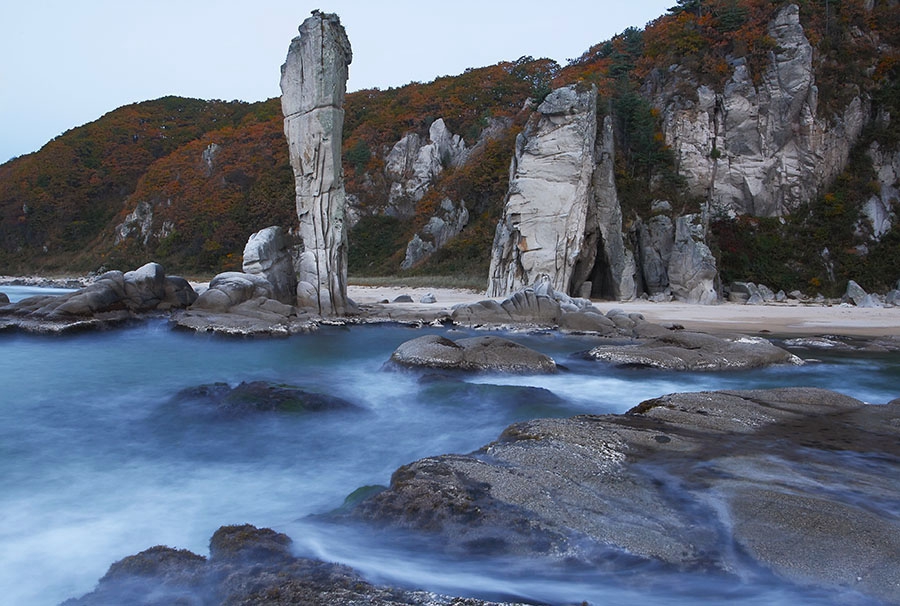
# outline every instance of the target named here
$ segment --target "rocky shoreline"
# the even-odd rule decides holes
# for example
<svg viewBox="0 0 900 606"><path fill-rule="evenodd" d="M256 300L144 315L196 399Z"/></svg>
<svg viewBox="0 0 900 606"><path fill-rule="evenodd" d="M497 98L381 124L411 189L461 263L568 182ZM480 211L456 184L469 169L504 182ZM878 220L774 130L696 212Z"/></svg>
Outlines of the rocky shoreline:
<svg viewBox="0 0 900 606"><path fill-rule="evenodd" d="M900 470L900 398L880 407L820 389L786 389L672 394L644 402L625 414L534 420L509 426L496 440L475 453L433 456L399 468L387 486L330 517L333 521L434 539L444 552L456 558L515 557L527 566L583 566L613 575L636 565L739 579L753 569L791 586L834 592L843 600L900 603L900 584L893 573L900 565L900 525L894 503L900 502L900 492L883 478L883 465ZM167 317L174 328L241 336L283 336L314 330L321 324L387 322L590 334L603 342L583 354L601 365L664 370L725 370L800 363L799 359L763 338L736 333L704 334L671 322L656 323L620 304L606 310L586 299L571 298L540 282L503 300L466 298L449 306L427 297L360 302L349 318L321 318L277 300L267 281L248 274L221 274L199 296L191 285L152 263L131 272L106 272L81 289L61 296L34 297L0 308L0 327L41 333L106 328L151 317ZM176 598L194 604L322 603L360 600L388 604L490 604L486 602L371 585L347 567L295 557L284 534L249 527L223 527L213 538L209 557L157 546L113 564L94 592L66 604L167 604ZM436 335L413 339L400 346L385 366L434 378L434 372L558 372L553 359L491 334L455 341ZM234 391L215 384L196 394L230 415L305 405L306 394L280 386L242 385ZM833 335L794 341L792 346L824 349L855 346ZM886 335L876 342L881 351L900 351L900 339ZM242 391L253 390L253 407L237 410L234 403L246 399Z"/></svg>

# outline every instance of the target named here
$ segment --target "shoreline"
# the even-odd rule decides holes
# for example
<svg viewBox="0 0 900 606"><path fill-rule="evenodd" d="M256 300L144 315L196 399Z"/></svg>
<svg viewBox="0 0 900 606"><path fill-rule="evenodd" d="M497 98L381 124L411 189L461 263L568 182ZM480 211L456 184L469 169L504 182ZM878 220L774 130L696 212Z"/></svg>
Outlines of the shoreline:
<svg viewBox="0 0 900 606"><path fill-rule="evenodd" d="M741 333L787 337L818 336L830 335L853 338L900 337L900 307L862 308L847 304L787 302L752 305L724 302L714 305L696 305L678 302L654 302L643 300L621 301L592 300L593 306L604 314L613 309L620 309L628 313L640 313L650 322L663 325L678 325L688 330L717 334ZM348 296L365 309L371 320L410 321L417 318L426 323L437 317L448 316L453 306L491 299L501 301L502 297L488 297L482 292L460 288L349 285ZM91 282L89 277L0 276L0 293L5 285L68 288L77 288ZM199 293L206 289L208 282L190 281L191 286ZM400 295L412 297L413 303L392 303ZM435 303L422 303L421 298L429 294L434 296Z"/></svg>
<svg viewBox="0 0 900 606"><path fill-rule="evenodd" d="M869 338L880 337L900 337L900 308L861 308L850 305L806 304L798 302L751 305L724 302L714 305L696 305L677 302L659 303L642 300L622 302L601 300L592 300L593 306L605 313L612 309L621 309L628 313L641 313L648 321L659 324L678 324L686 329L714 334L740 333L787 336L832 335L836 336ZM429 316L460 303L473 303L491 298L481 293L461 289L351 286L347 288L349 297L361 305L377 305L389 313L394 310L408 316L418 313ZM381 303L385 300L391 301L404 293L412 297L414 303ZM421 297L429 293L435 296L436 302L431 304L419 303ZM496 297L492 300L500 301L503 297Z"/></svg>

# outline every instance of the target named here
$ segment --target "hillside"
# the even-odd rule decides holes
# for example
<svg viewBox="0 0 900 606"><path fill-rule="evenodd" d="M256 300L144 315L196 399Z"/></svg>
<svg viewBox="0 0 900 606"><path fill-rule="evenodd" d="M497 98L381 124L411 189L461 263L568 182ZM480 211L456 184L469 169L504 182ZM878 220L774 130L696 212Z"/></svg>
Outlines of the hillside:
<svg viewBox="0 0 900 606"><path fill-rule="evenodd" d="M540 101L554 88L570 84L597 86L599 113L613 117L616 152L615 180L623 216L623 231L652 216L651 202L666 199L678 212L704 211L722 280L753 280L779 288L836 293L853 277L869 290L888 290L900 276L900 233L895 226L900 146L898 63L900 44L900 11L893 0L797 1L801 43L789 49L781 48L773 25L789 1L681 0L670 11L641 30L632 28L591 48L567 66L529 57L393 89L357 91L346 96L344 138L344 172L351 205L350 271L358 275L409 273L487 275L492 239L503 205L516 138ZM5 273L91 271L103 266L129 268L151 258L176 271L195 274L237 269L247 235L270 224L294 225L293 184L278 99L253 104L168 97L120 108L87 125L65 132L35 153L0 164L0 263ZM770 75L793 74L806 89L795 97ZM755 128L750 135L737 103L751 106ZM788 117L780 131L774 121L775 110Z"/></svg>

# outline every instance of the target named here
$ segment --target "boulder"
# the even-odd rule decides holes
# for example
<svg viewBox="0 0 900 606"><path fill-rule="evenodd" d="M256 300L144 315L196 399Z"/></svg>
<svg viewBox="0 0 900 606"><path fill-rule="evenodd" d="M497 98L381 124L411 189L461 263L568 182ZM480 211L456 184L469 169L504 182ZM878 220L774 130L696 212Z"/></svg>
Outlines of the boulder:
<svg viewBox="0 0 900 606"><path fill-rule="evenodd" d="M433 304L437 302L436 297L431 293L427 293L420 298L420 303L425 304Z"/></svg>
<svg viewBox="0 0 900 606"><path fill-rule="evenodd" d="M669 331L653 339L635 344L598 346L585 353L585 358L628 368L651 368L684 371L717 371L755 368L778 364L803 364L799 358L761 338L738 335L728 338L686 331Z"/></svg>
<svg viewBox="0 0 900 606"><path fill-rule="evenodd" d="M148 263L137 269L123 274L123 284L125 296L124 301L127 307L134 311L146 311L154 309L166 298L166 279L165 272L162 266L156 263Z"/></svg>
<svg viewBox="0 0 900 606"><path fill-rule="evenodd" d="M0 305L10 304L10 299L6 293L0 292Z"/></svg>
<svg viewBox="0 0 900 606"><path fill-rule="evenodd" d="M294 556L291 551L292 541L288 536L267 528L258 528L246 524L220 527L210 540L208 558L183 550L162 546L153 547L113 563L92 592L82 597L65 601L64 606L107 606L113 604L127 604L135 606L159 606L163 604L376 604L383 606L450 606L464 603L468 606L501 606L479 600L436 595L432 593L372 585L357 572L345 566Z"/></svg>
<svg viewBox="0 0 900 606"><path fill-rule="evenodd" d="M289 241L281 227L273 226L259 231L250 236L244 248L242 269L244 273L262 276L272 284L273 298L282 303L293 305L296 299L297 280Z"/></svg>
<svg viewBox="0 0 900 606"><path fill-rule="evenodd" d="M409 368L424 368L452 370L516 373L551 373L557 370L555 362L547 356L509 340L495 336L484 336L461 339L454 341L439 335L427 335L402 343L391 355L390 361L393 365Z"/></svg>
<svg viewBox="0 0 900 606"><path fill-rule="evenodd" d="M895 406L869 406L842 394L811 388L788 388L769 390L707 392L669 395L646 401L623 415L583 415L569 419L541 419L513 424L495 441L472 454L429 457L397 469L387 490L364 499L349 514L352 518L432 536L443 549L460 557L482 555L542 557L553 563L632 574L641 569L658 576L660 567L706 574L733 575L736 580L766 568L785 580L821 588L838 602L854 601L858 591L878 601L900 602L896 571L900 563L900 525L890 504L900 500L900 487L884 480L885 467L900 455L900 409ZM878 457L882 464L847 464L859 457Z"/></svg>
<svg viewBox="0 0 900 606"><path fill-rule="evenodd" d="M684 215L676 219L675 239L667 269L669 287L676 298L685 302L704 305L718 303L718 297L715 287L717 272L714 256L706 244L699 215Z"/></svg>
<svg viewBox="0 0 900 606"><path fill-rule="evenodd" d="M76 330L103 328L135 319L142 314L184 308L194 302L197 296L194 290L186 281L176 276L166 277L163 267L156 263L149 263L137 269L124 274L120 271L108 271L99 276L91 283L75 291L58 296L45 295L30 297L16 303L4 306L2 313L10 318L7 326L15 326L27 331L55 333Z"/></svg>
<svg viewBox="0 0 900 606"><path fill-rule="evenodd" d="M232 307L249 300L260 297L274 299L274 290L272 284L264 277L260 275L237 272L227 272L216 275L210 282L208 289L198 298L191 308L217 312L226 312Z"/></svg>
<svg viewBox="0 0 900 606"><path fill-rule="evenodd" d="M233 388L226 383L207 384L182 390L174 396L173 402L178 404L197 403L214 410L219 414L225 416L238 416L259 412L316 412L357 409L355 405L343 399L325 394L306 391L296 386L270 383L263 381L242 382Z"/></svg>
<svg viewBox="0 0 900 606"><path fill-rule="evenodd" d="M866 291L857 283L853 280L849 280L844 298L846 300L858 306L864 301L867 296Z"/></svg>

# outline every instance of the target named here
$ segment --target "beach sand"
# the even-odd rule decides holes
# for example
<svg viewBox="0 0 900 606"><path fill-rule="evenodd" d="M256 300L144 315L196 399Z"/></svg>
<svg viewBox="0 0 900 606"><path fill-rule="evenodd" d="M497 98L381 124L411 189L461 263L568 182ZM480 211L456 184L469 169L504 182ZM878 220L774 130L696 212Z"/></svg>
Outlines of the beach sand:
<svg viewBox="0 0 900 606"><path fill-rule="evenodd" d="M655 303L646 301L620 302L594 300L593 305L604 312L617 307L629 313L641 313L649 321L662 324L679 324L686 329L718 334L727 333L768 334L785 336L828 335L867 337L900 336L900 308L859 308L854 306L801 304L796 302L759 305L744 305L728 303L706 306L677 303ZM386 300L390 301L402 294L409 294L415 302L384 305L388 310L395 308L410 312L420 310L434 314L435 308L448 310L458 303L473 303L488 298L482 293L460 289L350 286L347 294L359 304L374 304ZM435 295L436 303L430 304L418 303L427 292Z"/></svg>

